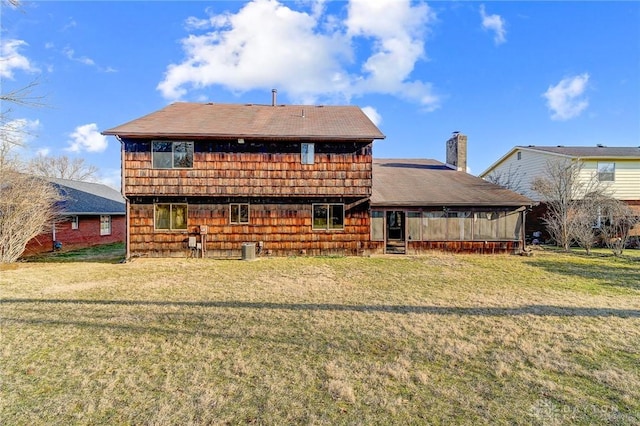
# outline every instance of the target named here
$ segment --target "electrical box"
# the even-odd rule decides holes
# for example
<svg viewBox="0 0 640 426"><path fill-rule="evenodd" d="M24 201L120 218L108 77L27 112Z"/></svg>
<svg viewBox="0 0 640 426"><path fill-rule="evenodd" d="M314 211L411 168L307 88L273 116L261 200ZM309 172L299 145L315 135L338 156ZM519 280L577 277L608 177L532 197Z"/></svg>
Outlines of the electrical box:
<svg viewBox="0 0 640 426"><path fill-rule="evenodd" d="M200 234L202 235L206 235L208 232L208 226L206 225L201 225L200 228Z"/></svg>
<svg viewBox="0 0 640 426"><path fill-rule="evenodd" d="M191 248L196 248L196 237L192 236L191 235L188 239L188 247Z"/></svg>

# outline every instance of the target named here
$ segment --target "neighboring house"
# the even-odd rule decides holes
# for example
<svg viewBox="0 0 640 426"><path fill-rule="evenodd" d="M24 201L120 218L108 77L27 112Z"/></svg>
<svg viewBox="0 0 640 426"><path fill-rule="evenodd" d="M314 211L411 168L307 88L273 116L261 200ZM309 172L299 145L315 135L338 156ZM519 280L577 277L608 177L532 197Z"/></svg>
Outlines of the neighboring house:
<svg viewBox="0 0 640 426"><path fill-rule="evenodd" d="M56 207L59 217L52 225L49 231L40 235L29 242L23 255L26 256L58 249L78 248L118 242L124 242L125 232L125 206L124 199L119 192L103 184L53 178L47 178L58 190L62 198Z"/></svg>
<svg viewBox="0 0 640 426"><path fill-rule="evenodd" d="M416 253L431 249L482 253L515 252L524 249L524 225L526 209L532 205L532 200L519 194L488 182L465 172L466 166L467 137L457 133L447 141L447 164L427 159L373 159L373 193L371 199L372 244L378 251L408 253Z"/></svg>
<svg viewBox="0 0 640 426"><path fill-rule="evenodd" d="M594 147L576 146L516 146L503 156L479 176L488 179L499 177L503 181L510 181L512 189L538 201L543 201L537 193L531 190L531 184L535 178L544 176L546 166L549 161L581 161L583 165L581 173L585 180L594 177L606 185L609 193L615 198L626 202L640 216L640 147L608 147L599 145Z"/></svg>
<svg viewBox="0 0 640 426"><path fill-rule="evenodd" d="M424 180L412 180L417 196L398 198L393 173L406 170L372 161L372 143L385 137L360 108L353 106L308 106L276 105L275 94L271 105L177 103L102 133L117 136L122 148L123 190L127 207L127 255L166 256L237 257L244 253L245 246L254 246L259 254L289 255L366 254L437 248L461 250L460 240L474 241L491 251L520 249L525 237L520 231L523 210L530 200L466 174L446 168L426 169L410 165ZM441 234L414 234L414 213L424 214L424 226L444 227ZM446 192L452 183L460 192L448 200L430 200L428 187L434 188L433 196ZM444 222L430 215L433 210L446 213ZM407 227L391 220L408 218ZM431 244L436 241L456 241L452 244ZM470 250L481 251L478 245L469 245ZM485 194L489 199L477 199L477 194ZM455 226L460 226L463 231L455 233ZM449 219L455 213L460 220Z"/></svg>

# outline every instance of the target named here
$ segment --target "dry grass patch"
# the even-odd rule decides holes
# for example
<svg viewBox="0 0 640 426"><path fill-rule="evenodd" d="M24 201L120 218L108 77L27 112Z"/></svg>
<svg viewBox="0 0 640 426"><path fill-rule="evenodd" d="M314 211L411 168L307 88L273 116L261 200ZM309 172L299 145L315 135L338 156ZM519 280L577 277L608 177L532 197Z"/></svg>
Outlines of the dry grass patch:
<svg viewBox="0 0 640 426"><path fill-rule="evenodd" d="M640 263L631 259L594 258L543 252L532 258L435 255L422 257L265 259L255 262L184 259L141 259L125 264L91 263L28 263L0 272L0 314L2 325L0 419L7 424L374 424L463 423L485 424L640 423L640 283Z"/></svg>

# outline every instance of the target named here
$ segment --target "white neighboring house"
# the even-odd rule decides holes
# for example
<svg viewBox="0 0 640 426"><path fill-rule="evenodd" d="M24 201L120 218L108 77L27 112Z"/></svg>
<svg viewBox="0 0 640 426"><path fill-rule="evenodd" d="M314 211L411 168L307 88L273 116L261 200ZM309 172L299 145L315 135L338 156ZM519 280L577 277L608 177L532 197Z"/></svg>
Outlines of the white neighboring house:
<svg viewBox="0 0 640 426"><path fill-rule="evenodd" d="M555 160L566 160L581 161L583 165L582 173L586 179L596 174L600 181L606 183L612 196L620 200L627 201L631 205L640 204L640 147L608 147L599 145L595 147L573 146L517 146L512 149L478 176L486 180L492 175L500 175L518 183L517 191L528 197L541 202L539 194L531 190L531 183L537 177L544 175L547 162Z"/></svg>
<svg viewBox="0 0 640 426"><path fill-rule="evenodd" d="M489 181L491 176L500 176L502 183L506 180L511 182L510 188L536 201L542 201L540 195L531 189L531 184L535 178L544 176L547 162L556 160L565 161L582 161L583 167L581 172L585 180L595 175L601 182L606 183L610 195L619 200L626 202L636 214L640 215L640 147L610 147L599 145L594 147L578 146L531 146L516 146L499 159L478 176Z"/></svg>

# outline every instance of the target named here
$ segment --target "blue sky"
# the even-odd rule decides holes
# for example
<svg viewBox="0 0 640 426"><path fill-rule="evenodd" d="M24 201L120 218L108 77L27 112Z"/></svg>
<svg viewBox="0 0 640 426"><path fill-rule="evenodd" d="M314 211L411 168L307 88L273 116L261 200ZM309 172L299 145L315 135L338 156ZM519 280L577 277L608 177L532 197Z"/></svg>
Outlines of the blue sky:
<svg viewBox="0 0 640 426"><path fill-rule="evenodd" d="M515 145L575 145L640 146L640 2L413 2L397 0L309 1L258 0L250 2L168 2L99 2L53 1L23 2L18 9L2 4L0 75L3 93L37 80L35 94L45 96L46 107L34 109L11 106L10 125L25 129L23 156L46 155L80 157L99 168L101 181L119 187L120 143L98 133L159 109L174 101L270 104L272 88L278 88L278 104L353 104L362 107L387 137L374 143L375 158L433 158L444 162L446 141L454 130L467 134L469 172L479 174Z"/></svg>

